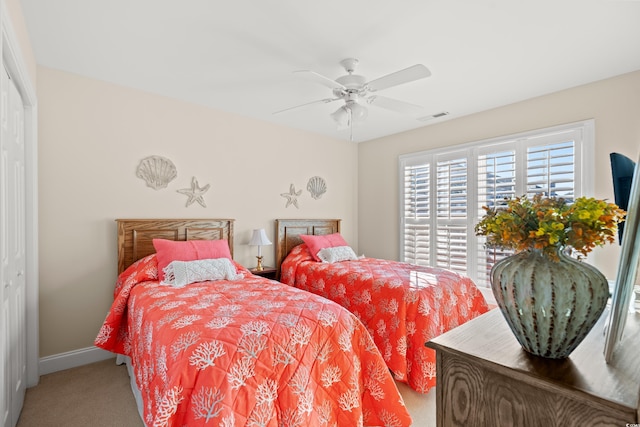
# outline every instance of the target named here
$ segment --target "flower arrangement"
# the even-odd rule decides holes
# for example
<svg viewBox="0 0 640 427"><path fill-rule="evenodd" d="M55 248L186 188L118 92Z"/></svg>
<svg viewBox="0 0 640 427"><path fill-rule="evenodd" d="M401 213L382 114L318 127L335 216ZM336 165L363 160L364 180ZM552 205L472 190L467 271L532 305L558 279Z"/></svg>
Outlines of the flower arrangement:
<svg viewBox="0 0 640 427"><path fill-rule="evenodd" d="M544 197L540 194L535 194L531 200L525 196L506 199L506 208L496 208L482 207L487 212L475 228L476 235L487 236L487 245L514 250L518 252L534 249L540 250L554 260L558 259L558 248L571 247L583 255L587 254L595 247L614 242L619 222L623 222L626 212L614 204L592 198L582 197L576 199L571 205L564 198Z"/></svg>

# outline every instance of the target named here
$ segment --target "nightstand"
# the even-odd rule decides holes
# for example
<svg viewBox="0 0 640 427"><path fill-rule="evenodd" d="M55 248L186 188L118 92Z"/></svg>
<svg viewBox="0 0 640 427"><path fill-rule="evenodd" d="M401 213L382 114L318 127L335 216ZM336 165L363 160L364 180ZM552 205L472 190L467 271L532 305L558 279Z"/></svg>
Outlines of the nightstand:
<svg viewBox="0 0 640 427"><path fill-rule="evenodd" d="M268 267L264 266L262 271L258 271L254 268L250 268L249 270L252 274L264 277L269 279L276 280L277 269L273 267Z"/></svg>

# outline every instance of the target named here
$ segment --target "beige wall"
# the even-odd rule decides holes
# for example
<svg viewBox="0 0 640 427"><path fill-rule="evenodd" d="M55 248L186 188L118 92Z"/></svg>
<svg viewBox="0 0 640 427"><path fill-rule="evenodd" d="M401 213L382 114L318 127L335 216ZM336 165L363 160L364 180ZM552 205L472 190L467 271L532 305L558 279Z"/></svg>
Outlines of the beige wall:
<svg viewBox="0 0 640 427"><path fill-rule="evenodd" d="M412 131L359 144L358 193L359 197L358 210L359 250L369 256L397 259L399 255L399 212L398 155L427 150L433 148L470 142L593 118L595 122L596 151L595 156L595 192L589 196L613 200L609 153L615 151L625 154L636 160L640 151L640 70L632 73L529 100L515 104L425 127ZM615 279L619 248L617 244L602 248L597 248L590 259L609 279Z"/></svg>
<svg viewBox="0 0 640 427"><path fill-rule="evenodd" d="M264 227L272 240L274 218L343 217L343 231L347 240L362 254L393 259L398 257L398 190L397 167L398 155L448 145L452 145L592 118L596 127L596 184L594 196L613 199L608 153L616 150L637 159L640 148L640 71L630 74L381 139L355 145L133 90L38 66L40 225L40 357L90 347L112 299L116 260L114 219L126 217L228 217L236 219L235 259L250 267L255 261L255 248L246 246L252 228ZM169 157L178 167L178 177L166 190L151 190L134 174L139 161L150 154ZM211 184L205 209L196 204L185 208L186 198L175 190L188 187L192 176L196 176L201 185ZM596 251L593 261L610 278L614 278L618 252L614 246ZM329 191L317 202L304 189L308 178L318 174L327 180ZM287 208L280 193L287 192L291 182L303 191L299 209ZM273 247L264 249L266 264L273 263Z"/></svg>
<svg viewBox="0 0 640 427"><path fill-rule="evenodd" d="M357 146L353 144L278 126L38 66L39 128L40 298L40 356L48 356L91 346L113 298L112 291L116 277L116 218L235 218L235 259L246 266L254 266L257 248L247 246L253 228L264 227L270 239L274 240L274 218L337 217L343 219L344 237L356 247ZM165 189L155 191L134 175L140 160L150 155L159 155L172 159L178 170L178 177ZM212 185L205 197L206 209L195 203L185 208L187 197L175 191L189 186L193 175L201 186ZM307 180L317 174L327 181L328 190L320 200L312 199L306 189ZM279 194L288 192L291 183L303 191L298 208L285 208L286 200ZM266 264L273 265L274 251L272 246L263 248Z"/></svg>

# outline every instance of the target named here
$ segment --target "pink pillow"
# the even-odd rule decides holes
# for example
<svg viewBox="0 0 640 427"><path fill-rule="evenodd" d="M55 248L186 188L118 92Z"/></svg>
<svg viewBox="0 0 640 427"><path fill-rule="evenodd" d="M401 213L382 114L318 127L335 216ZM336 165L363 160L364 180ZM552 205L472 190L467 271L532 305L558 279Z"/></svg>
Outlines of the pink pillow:
<svg viewBox="0 0 640 427"><path fill-rule="evenodd" d="M300 235L301 238L307 246L312 256L316 261L321 262L321 260L318 256L318 252L323 249L326 248L342 246L348 246L348 245L340 233L332 233L334 234L322 235Z"/></svg>
<svg viewBox="0 0 640 427"><path fill-rule="evenodd" d="M157 254L158 270L158 277L160 281L164 281L164 268L173 261L190 261L206 259L227 258L232 259L227 240L200 240L176 241L161 239L153 239L153 244Z"/></svg>

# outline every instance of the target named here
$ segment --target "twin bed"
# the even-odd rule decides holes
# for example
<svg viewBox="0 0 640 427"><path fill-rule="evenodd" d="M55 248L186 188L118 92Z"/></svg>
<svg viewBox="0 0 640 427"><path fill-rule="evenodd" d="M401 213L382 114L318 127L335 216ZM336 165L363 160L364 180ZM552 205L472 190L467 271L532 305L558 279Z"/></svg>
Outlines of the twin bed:
<svg viewBox="0 0 640 427"><path fill-rule="evenodd" d="M451 276L445 271L417 271L414 265L408 287L401 283L404 271L392 269L391 265L375 266L375 260L365 259L330 264L310 261L307 246L301 244L301 235L330 235L339 233L340 220L277 220L276 259L284 284L251 274L245 267L233 261L233 219L177 220L118 220L118 274L113 304L94 343L99 347L127 357L134 390L144 423L148 426L234 426L409 426L412 422L393 379L406 382L416 390L425 392L435 383L435 356L423 345L427 340L485 311L487 306L474 284L457 275ZM373 278L375 274L392 272L398 276L387 283ZM321 274L317 264L325 264L335 269ZM169 270L188 272L181 275L162 277ZM370 276L372 283L356 276Z"/></svg>
<svg viewBox="0 0 640 427"><path fill-rule="evenodd" d="M276 262L279 268L279 278L281 282L322 296L338 303L356 315L367 328L396 380L407 383L415 390L426 394L436 383L436 366L435 351L425 347L425 343L439 335L487 311L488 307L484 298L473 281L452 271L380 259L362 257L343 262L317 262L302 237L312 235L334 235L340 233L340 219L303 220L276 220Z"/></svg>

